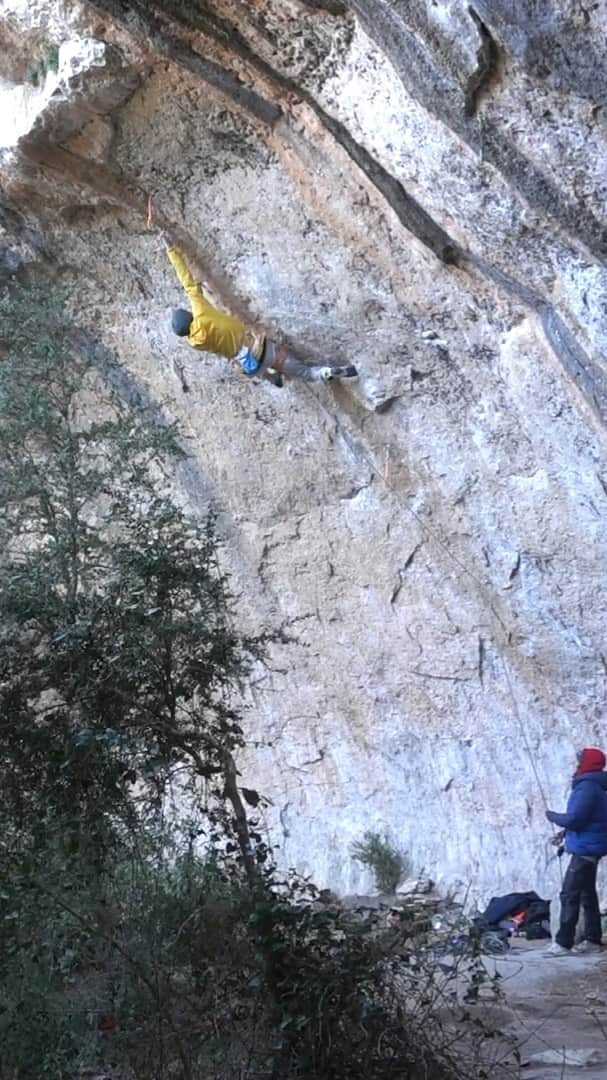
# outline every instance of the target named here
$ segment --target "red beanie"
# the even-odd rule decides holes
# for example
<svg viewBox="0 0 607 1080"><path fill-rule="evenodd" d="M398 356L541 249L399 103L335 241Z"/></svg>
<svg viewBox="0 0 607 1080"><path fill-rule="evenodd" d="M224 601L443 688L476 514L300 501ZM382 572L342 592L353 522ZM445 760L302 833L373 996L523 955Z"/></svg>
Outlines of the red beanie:
<svg viewBox="0 0 607 1080"><path fill-rule="evenodd" d="M581 753L577 770L575 775L604 770L606 763L606 756L602 750L595 748L584 748Z"/></svg>

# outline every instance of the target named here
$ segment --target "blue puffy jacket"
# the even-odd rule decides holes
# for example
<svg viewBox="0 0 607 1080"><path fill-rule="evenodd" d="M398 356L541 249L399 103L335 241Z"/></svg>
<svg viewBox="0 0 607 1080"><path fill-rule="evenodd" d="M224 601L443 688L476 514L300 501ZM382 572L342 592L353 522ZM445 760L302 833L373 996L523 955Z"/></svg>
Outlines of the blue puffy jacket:
<svg viewBox="0 0 607 1080"><path fill-rule="evenodd" d="M584 774L574 778L566 812L561 814L550 811L546 814L550 821L566 830L565 847L569 854L592 856L607 856L607 771L598 771Z"/></svg>

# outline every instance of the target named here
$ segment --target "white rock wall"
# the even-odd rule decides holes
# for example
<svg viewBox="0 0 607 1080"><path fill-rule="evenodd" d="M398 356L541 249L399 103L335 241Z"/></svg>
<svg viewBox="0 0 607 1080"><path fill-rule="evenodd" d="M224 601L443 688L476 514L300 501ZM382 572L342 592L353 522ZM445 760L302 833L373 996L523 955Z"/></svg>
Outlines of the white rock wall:
<svg viewBox="0 0 607 1080"><path fill-rule="evenodd" d="M275 648L250 690L245 722L252 748L241 765L247 782L267 795L267 825L283 860L344 893L370 885L348 849L368 828L386 833L435 879L479 897L523 887L552 893L556 878L543 802L562 807L576 746L604 743L607 469L603 391L607 276L598 246L590 251L583 217L579 235L563 207L577 200L605 226L605 106L531 68L525 49L498 11L490 25L500 59L472 117L443 111L408 80L357 2L357 15L333 16L298 2L246 5L228 1L212 5L222 20L240 18L241 37L269 70L181 25L178 36L198 56L213 57L282 111L277 123L261 124L207 85L190 58L160 55L174 24L147 53L142 25L104 16L104 39L121 52L133 96L107 113L112 138L87 140L71 133L63 145L133 179L229 278L231 295L311 357L355 358L363 374L358 390L248 384L220 359L194 354L171 337L167 318L181 296L160 247L128 199L118 208L100 194L44 168L35 181L50 197L34 209L90 330L120 357L135 381L183 422L192 454L181 494L195 506L218 506L243 622L284 629L293 641ZM426 55L443 58L453 101L474 69L478 33L463 3L409 6ZM412 197L460 251L457 265L442 262L404 217L399 194L389 198L360 167L332 120ZM542 206L543 191L522 191L515 172L483 154L483 124L555 185L560 201ZM23 208L30 167L5 173L10 197ZM67 98L48 129L66 131ZM184 395L172 365L182 361L191 391ZM592 47L605 46L597 13ZM106 5L94 4L86 34ZM81 109L87 83L72 88ZM420 32L422 15L437 29Z"/></svg>

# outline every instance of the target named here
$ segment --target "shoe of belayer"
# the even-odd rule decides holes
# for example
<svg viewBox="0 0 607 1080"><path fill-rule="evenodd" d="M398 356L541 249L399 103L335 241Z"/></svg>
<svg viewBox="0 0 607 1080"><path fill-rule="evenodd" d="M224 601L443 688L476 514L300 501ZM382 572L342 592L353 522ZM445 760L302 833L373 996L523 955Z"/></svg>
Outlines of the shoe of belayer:
<svg viewBox="0 0 607 1080"><path fill-rule="evenodd" d="M571 956L573 951L562 946L555 942L554 942L544 950L543 955L547 957L564 957Z"/></svg>
<svg viewBox="0 0 607 1080"><path fill-rule="evenodd" d="M601 944L593 942L587 940L583 940L573 947L572 952L576 955L584 955L599 954L602 952L602 948Z"/></svg>

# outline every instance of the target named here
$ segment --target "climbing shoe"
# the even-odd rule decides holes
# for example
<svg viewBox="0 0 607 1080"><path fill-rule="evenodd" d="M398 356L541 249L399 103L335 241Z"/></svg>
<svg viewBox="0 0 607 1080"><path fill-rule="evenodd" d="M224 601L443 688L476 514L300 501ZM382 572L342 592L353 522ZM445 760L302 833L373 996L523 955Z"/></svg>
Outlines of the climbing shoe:
<svg viewBox="0 0 607 1080"><path fill-rule="evenodd" d="M348 366L324 367L320 369L320 379L325 382L329 382L335 379L352 379L358 376L357 368L353 365L346 365Z"/></svg>
<svg viewBox="0 0 607 1080"><path fill-rule="evenodd" d="M268 368L266 372L266 377L275 387L282 388L284 384L282 375L277 371L273 368Z"/></svg>

